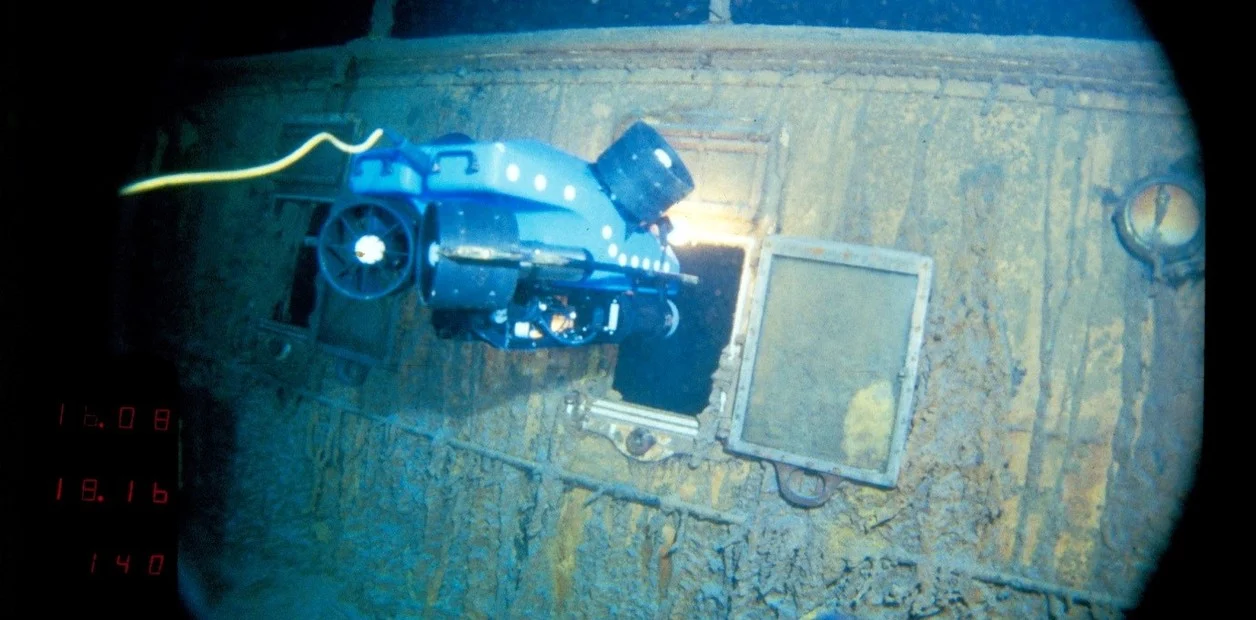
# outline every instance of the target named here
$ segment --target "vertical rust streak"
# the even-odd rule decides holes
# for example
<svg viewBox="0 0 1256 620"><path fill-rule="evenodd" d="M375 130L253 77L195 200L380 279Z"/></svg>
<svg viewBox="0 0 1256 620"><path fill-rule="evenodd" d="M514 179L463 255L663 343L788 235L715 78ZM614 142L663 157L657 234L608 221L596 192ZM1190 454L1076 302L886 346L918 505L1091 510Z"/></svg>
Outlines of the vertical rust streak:
<svg viewBox="0 0 1256 620"><path fill-rule="evenodd" d="M868 101L872 93L862 91L854 120L855 128L851 135L855 137L855 145L837 144L830 148L848 148L852 150L850 165L846 177L846 186L842 202L831 209L830 217L819 229L823 231L826 238L840 238L839 223L860 205L855 204L862 196L862 188L866 159L861 156L863 142L861 136L865 136L868 114ZM836 175L831 175L829 179L829 190L826 195L834 195L834 179ZM836 141L841 132L837 131L832 139ZM839 123L850 122L839 118Z"/></svg>
<svg viewBox="0 0 1256 620"><path fill-rule="evenodd" d="M1050 336L1046 343L1050 347L1044 364L1041 378L1049 382L1050 374L1048 364L1055 364L1054 354L1064 323L1063 317L1070 301L1077 276L1076 271L1078 263L1084 260L1084 249L1079 251L1076 217L1081 195L1080 160L1074 164L1077 178L1073 185L1066 235L1067 243L1064 256L1066 262L1064 278L1060 299L1051 318ZM1052 576L1055 572L1055 563L1053 559L1053 551L1059 527L1057 522L1059 511L1055 501L1059 497L1053 493L1048 497L1044 496L1040 499L1049 518L1044 521L1042 534L1037 539L1037 546L1034 552L1035 564ZM1038 414L1045 417L1049 399L1040 394ZM1075 392L1078 387L1067 381L1062 389ZM1058 487L1063 476L1062 470L1051 488ZM1068 400L1062 396L1061 407ZM1065 443L1066 453L1070 444ZM1084 132L1079 141L1084 141Z"/></svg>
<svg viewBox="0 0 1256 620"><path fill-rule="evenodd" d="M1022 500L1018 516L1017 531L1013 549L1013 558L1019 558L1023 552L1028 526L1028 516L1038 506L1039 498L1036 486L1041 475L1043 452L1046 442L1044 434L1046 412L1051 392L1050 374L1052 366L1054 316L1051 300L1053 285L1051 273L1052 269L1053 247L1051 236L1051 196L1053 187L1054 163L1060 139L1061 112L1057 111L1052 117L1047 130L1046 143L1039 153L1047 158L1044 172L1045 184L1042 221L1044 250L1043 259L1041 316L1043 322L1039 346L1039 394L1036 405L1024 485L1022 489Z"/></svg>
<svg viewBox="0 0 1256 620"><path fill-rule="evenodd" d="M1068 398L1062 398L1062 402L1068 402L1069 414L1067 424L1064 472L1056 479L1046 506L1049 516L1045 524L1045 532L1049 534L1039 537L1039 554L1046 556L1051 552L1046 546L1049 542L1053 547L1065 526L1067 509L1064 500L1064 482L1066 470L1073 461L1070 457L1077 446L1077 421L1080 414L1082 397L1085 391L1087 362L1090 352L1089 336L1095 313L1097 295L1093 295L1083 324L1080 328L1082 343L1073 380L1068 382ZM1076 167L1076 180L1073 186L1072 197L1070 243L1066 287L1073 283L1073 268L1075 264L1086 264L1086 245L1076 243L1076 235L1080 233L1077 217L1084 199L1082 165L1079 160ZM1084 143L1093 125L1093 114L1087 112L1082 135L1079 140ZM1058 336L1060 321L1056 322L1054 339ZM1067 288L1061 303L1061 311L1068 296ZM1054 561L1047 564L1054 567Z"/></svg>

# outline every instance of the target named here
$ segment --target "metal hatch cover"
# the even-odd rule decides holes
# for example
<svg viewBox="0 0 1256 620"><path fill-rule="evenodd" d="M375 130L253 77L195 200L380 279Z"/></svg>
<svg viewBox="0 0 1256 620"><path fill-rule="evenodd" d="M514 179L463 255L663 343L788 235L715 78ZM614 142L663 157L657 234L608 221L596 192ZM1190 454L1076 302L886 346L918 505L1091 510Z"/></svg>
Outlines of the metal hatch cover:
<svg viewBox="0 0 1256 620"><path fill-rule="evenodd" d="M931 288L933 261L929 257L901 251L800 238L772 236L765 239L759 264L727 447L730 451L886 488L896 485L913 408L913 399L926 310Z"/></svg>

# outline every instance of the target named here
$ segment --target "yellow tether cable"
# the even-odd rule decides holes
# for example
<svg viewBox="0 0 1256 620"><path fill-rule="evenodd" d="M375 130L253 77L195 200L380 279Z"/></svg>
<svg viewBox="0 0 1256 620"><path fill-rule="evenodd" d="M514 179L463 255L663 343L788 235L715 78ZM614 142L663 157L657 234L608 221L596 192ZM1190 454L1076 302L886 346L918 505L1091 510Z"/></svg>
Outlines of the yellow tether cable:
<svg viewBox="0 0 1256 620"><path fill-rule="evenodd" d="M358 154L371 148L384 134L383 129L377 129L361 143L356 145L347 144L328 132L322 132L310 138L300 147L284 158L268 164L237 170L181 173L161 176L133 183L121 189L119 195L132 195L172 186L212 182L233 181L254 178L272 174L290 166L306 155L323 141L329 141L338 149L348 154Z"/></svg>

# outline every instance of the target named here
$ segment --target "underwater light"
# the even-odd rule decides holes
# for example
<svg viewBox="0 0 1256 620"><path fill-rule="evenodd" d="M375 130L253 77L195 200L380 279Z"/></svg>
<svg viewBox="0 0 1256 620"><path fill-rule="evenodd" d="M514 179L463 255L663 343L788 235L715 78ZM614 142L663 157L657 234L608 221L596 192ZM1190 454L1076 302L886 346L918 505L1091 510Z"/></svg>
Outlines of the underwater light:
<svg viewBox="0 0 1256 620"><path fill-rule="evenodd" d="M667 212L662 232L668 244L674 247L687 247L709 245L747 247L753 244L752 222L719 214L719 210L727 208L723 205L691 201L681 201Z"/></svg>
<svg viewBox="0 0 1256 620"><path fill-rule="evenodd" d="M670 217L671 229L667 236L667 241L670 245L677 246L686 246L692 244L692 233L690 221L682 217Z"/></svg>

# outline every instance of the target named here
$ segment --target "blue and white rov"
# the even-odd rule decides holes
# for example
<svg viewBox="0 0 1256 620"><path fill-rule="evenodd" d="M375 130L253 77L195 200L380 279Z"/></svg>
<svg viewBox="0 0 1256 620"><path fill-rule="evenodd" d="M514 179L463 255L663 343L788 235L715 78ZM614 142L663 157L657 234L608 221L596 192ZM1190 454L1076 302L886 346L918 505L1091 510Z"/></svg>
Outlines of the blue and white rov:
<svg viewBox="0 0 1256 620"><path fill-rule="evenodd" d="M619 342L633 334L666 337L676 332L680 317L673 299L683 285L698 279L684 273L667 239L671 227L664 212L695 189L691 176L675 150L653 129L639 120L592 163L537 141L477 142L460 133L418 145L386 132L394 146L369 150L353 156L344 194L333 206L317 238L320 273L335 293L359 300L373 300L416 286L421 302L432 310L432 322L442 337L477 339L501 349L525 349Z"/></svg>

